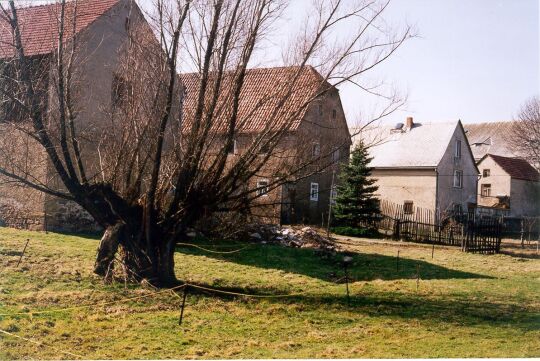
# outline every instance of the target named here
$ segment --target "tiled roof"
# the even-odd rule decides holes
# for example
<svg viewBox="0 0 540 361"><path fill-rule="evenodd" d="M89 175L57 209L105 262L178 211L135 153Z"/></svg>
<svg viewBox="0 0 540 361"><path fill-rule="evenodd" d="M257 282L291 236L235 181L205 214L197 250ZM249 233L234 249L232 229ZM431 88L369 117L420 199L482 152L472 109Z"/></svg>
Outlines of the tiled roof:
<svg viewBox="0 0 540 361"><path fill-rule="evenodd" d="M237 132L255 132L267 129L279 129L286 124L290 124L290 130L293 131L297 129L303 119L310 101L323 89L330 86L314 68L310 66L302 67L293 66L289 67L263 68L249 69L246 74L239 101ZM184 120L186 126L193 121L200 83L199 74L193 73L180 75L186 90L186 97L184 101ZM226 89L220 96L217 108L222 109L213 130L224 131L229 123L229 117L232 101L230 91L233 78L232 73L228 73L224 78L222 89ZM298 73L298 78L293 83L293 80ZM281 105L280 100L287 98ZM291 95L285 97L289 90ZM272 113L277 109L277 115Z"/></svg>
<svg viewBox="0 0 540 361"><path fill-rule="evenodd" d="M459 122L429 123L415 124L412 129L403 131L391 131L395 127L387 126L373 126L366 130L364 130L355 137L356 144L361 138L369 149L369 154L373 159L370 164L371 167L380 168L403 168L426 167L437 167L445 153L453 134L458 126Z"/></svg>
<svg viewBox="0 0 540 361"><path fill-rule="evenodd" d="M57 48L58 31L61 6L58 2L53 4L27 7L18 9L17 13L25 55L30 56L46 54L50 53ZM120 0L78 0L76 4L76 20L75 33L79 32L85 28L106 12ZM0 58L13 56L15 51L13 34L10 24L4 19L0 17ZM66 39L70 38L74 33L72 24L75 7L75 2L71 1L66 3L65 16L66 21L65 30Z"/></svg>
<svg viewBox="0 0 540 361"><path fill-rule="evenodd" d="M509 157L517 157L521 156L508 144L508 136L510 133L515 122L511 121L505 122L493 122L466 124L463 125L467 132L467 136L471 149L476 160L478 160L487 154L494 154Z"/></svg>
<svg viewBox="0 0 540 361"><path fill-rule="evenodd" d="M531 181L540 181L540 176L537 170L529 164L526 160L519 158L514 158L488 154L498 165L502 167L505 172L509 174L512 178Z"/></svg>

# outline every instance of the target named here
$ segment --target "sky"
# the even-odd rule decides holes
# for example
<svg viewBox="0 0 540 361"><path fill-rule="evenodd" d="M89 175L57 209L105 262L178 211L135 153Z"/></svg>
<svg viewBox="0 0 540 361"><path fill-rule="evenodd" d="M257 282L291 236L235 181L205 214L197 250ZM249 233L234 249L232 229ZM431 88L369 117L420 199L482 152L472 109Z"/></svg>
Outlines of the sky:
<svg viewBox="0 0 540 361"><path fill-rule="evenodd" d="M539 0L393 0L388 11L389 18L396 21L402 19L416 26L419 36L403 46L398 53L379 69L380 75L393 80L408 93L408 103L404 110L390 117L391 122L401 121L409 115L422 121L437 121L461 119L465 123L511 120L525 100L540 93L540 75ZM352 89L343 89L342 96L349 113L355 107L356 91Z"/></svg>

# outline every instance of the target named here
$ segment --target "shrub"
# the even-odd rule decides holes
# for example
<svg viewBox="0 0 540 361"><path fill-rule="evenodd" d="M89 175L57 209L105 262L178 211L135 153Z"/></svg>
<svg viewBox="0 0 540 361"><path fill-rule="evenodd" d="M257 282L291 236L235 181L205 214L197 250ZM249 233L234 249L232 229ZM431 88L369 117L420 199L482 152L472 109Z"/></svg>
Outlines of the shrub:
<svg viewBox="0 0 540 361"><path fill-rule="evenodd" d="M341 226L339 227L331 227L331 231L336 234L346 236L357 237L378 238L380 233L375 229L369 228L361 228L346 226Z"/></svg>

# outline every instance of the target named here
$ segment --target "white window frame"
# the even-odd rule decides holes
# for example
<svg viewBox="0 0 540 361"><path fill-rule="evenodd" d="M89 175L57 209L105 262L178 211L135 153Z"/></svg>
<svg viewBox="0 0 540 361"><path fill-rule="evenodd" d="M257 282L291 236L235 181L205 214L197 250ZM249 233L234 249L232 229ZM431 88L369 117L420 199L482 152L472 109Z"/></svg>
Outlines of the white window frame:
<svg viewBox="0 0 540 361"><path fill-rule="evenodd" d="M491 184L481 184L481 197L491 197ZM486 191L487 189L487 193Z"/></svg>
<svg viewBox="0 0 540 361"><path fill-rule="evenodd" d="M330 197L330 201L331 205L335 205L336 203L336 199L338 194L337 189L338 188L334 185L331 190Z"/></svg>
<svg viewBox="0 0 540 361"><path fill-rule="evenodd" d="M257 196L266 197L268 196L269 189L268 188L269 184L269 180L267 179L261 179L257 180L257 188L256 192Z"/></svg>
<svg viewBox="0 0 540 361"><path fill-rule="evenodd" d="M461 158L462 150L462 146L461 148L462 142L462 141L458 139L455 142L455 151L454 156L456 159L460 159Z"/></svg>
<svg viewBox="0 0 540 361"><path fill-rule="evenodd" d="M310 187L310 201L315 201L316 203L319 199L319 183L311 182Z"/></svg>
<svg viewBox="0 0 540 361"><path fill-rule="evenodd" d="M453 183L453 187L456 188L462 188L463 186L463 172L460 170L454 170Z"/></svg>

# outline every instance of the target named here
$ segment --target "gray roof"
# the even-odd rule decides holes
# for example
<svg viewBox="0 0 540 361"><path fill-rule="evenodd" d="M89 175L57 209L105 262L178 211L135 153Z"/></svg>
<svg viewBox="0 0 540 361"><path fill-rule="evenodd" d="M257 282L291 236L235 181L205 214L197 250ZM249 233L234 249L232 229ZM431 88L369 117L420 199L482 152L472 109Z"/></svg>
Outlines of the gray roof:
<svg viewBox="0 0 540 361"><path fill-rule="evenodd" d="M501 156L510 157L517 157L524 156L512 149L512 148L508 143L508 136L511 132L512 128L515 123L514 121L509 121L505 122L493 122L485 123L465 124L463 125L467 133L468 140L475 159L478 160L488 153Z"/></svg>
<svg viewBox="0 0 540 361"><path fill-rule="evenodd" d="M426 167L437 167L446 151L450 142L451 138L459 124L459 120L452 122L415 124L412 129L403 131L392 131L392 126L374 126L364 130L355 136L355 145L361 138L369 148L369 152L373 159L369 166L377 168L403 168ZM350 134L355 134L353 129Z"/></svg>

